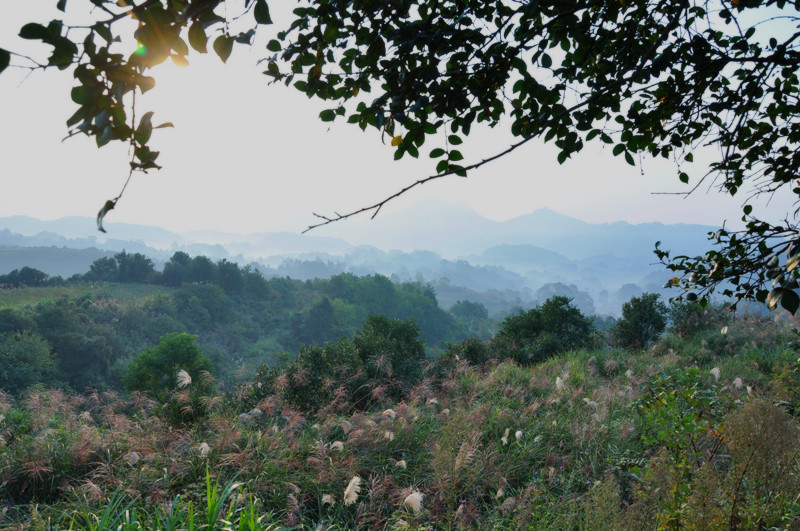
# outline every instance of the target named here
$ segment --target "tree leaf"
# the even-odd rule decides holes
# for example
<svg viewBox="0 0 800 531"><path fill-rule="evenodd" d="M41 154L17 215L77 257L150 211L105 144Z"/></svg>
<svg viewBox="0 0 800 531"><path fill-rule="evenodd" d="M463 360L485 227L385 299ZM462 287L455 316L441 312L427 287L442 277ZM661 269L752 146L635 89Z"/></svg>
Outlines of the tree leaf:
<svg viewBox="0 0 800 531"><path fill-rule="evenodd" d="M784 289L780 300L782 307L788 311L795 316L800 306L800 297L795 290L788 289Z"/></svg>
<svg viewBox="0 0 800 531"><path fill-rule="evenodd" d="M256 0L254 11L254 15L255 19L258 24L264 24L266 25L274 23L271 18L269 8L266 0Z"/></svg>
<svg viewBox="0 0 800 531"><path fill-rule="evenodd" d="M205 33L205 30L203 26L199 21L195 21L189 28L188 35L189 42L193 49L194 49L200 53L207 53L207 43L208 39Z"/></svg>
<svg viewBox="0 0 800 531"><path fill-rule="evenodd" d="M213 44L213 48L224 64L231 55L234 41L234 39L226 35L222 35L216 38Z"/></svg>
<svg viewBox="0 0 800 531"><path fill-rule="evenodd" d="M51 35L47 28L40 24L36 23L28 23L23 26L20 31L19 36L24 39L33 40L42 40L49 39Z"/></svg>
<svg viewBox="0 0 800 531"><path fill-rule="evenodd" d="M134 138L138 144L142 145L146 144L149 140L153 130L151 119L154 113L151 111L144 114L141 119L139 125L136 130Z"/></svg>
<svg viewBox="0 0 800 531"><path fill-rule="evenodd" d="M330 122L334 120L336 115L334 110L330 109L327 109L322 111L319 115L320 119L324 122Z"/></svg>
<svg viewBox="0 0 800 531"><path fill-rule="evenodd" d="M10 53L4 49L0 48L0 74L9 66L10 62Z"/></svg>
<svg viewBox="0 0 800 531"><path fill-rule="evenodd" d="M396 147L397 146L402 142L402 135L398 135L394 137L393 137L391 141L391 145Z"/></svg>
<svg viewBox="0 0 800 531"><path fill-rule="evenodd" d="M779 302L781 301L783 293L783 288L776 288L771 290L767 296L765 302L767 306L770 310L776 309Z"/></svg>
<svg viewBox="0 0 800 531"><path fill-rule="evenodd" d="M114 209L117 200L107 200L103 207L99 210L97 217L97 227L100 232L106 233L106 231L103 227L103 222L104 218L108 212Z"/></svg>

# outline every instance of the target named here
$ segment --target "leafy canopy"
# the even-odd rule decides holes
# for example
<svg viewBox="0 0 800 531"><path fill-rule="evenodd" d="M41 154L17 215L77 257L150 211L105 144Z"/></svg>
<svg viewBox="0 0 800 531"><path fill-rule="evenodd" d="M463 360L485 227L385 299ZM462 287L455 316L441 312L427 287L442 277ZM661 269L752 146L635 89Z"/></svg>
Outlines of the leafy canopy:
<svg viewBox="0 0 800 531"><path fill-rule="evenodd" d="M536 138L556 144L562 164L591 140L610 145L613 153L634 166L642 155L674 159L678 180L696 187L705 181L716 184L722 193L770 193L786 188L800 195L796 180L800 166L800 104L797 72L800 59L797 4L779 0L688 1L684 0L555 1L413 0L304 0L294 9L291 21L269 41L263 62L267 76L331 104L319 116L324 121L345 120L363 129L372 128L389 138L396 157L418 157L427 141L436 173L413 182L392 196L353 212L319 217L322 225L362 212L377 213L388 200L430 180L454 174L462 176ZM115 140L131 144L131 171L157 168L158 153L149 146L154 126L151 112L134 112L134 93L151 90L156 84L148 69L168 59L185 65L191 48L203 54L210 48L225 62L237 46L252 44L256 31L272 22L267 0L141 0L137 2L94 0L85 24L70 26L62 20L24 25L19 35L51 46L52 54L44 60L31 59L0 49L0 72L9 67L72 69L76 82L70 97L79 107L67 123L71 133L93 136L99 147ZM797 311L800 299L795 292L800 244L796 219L776 224L760 220L750 204L743 205L744 232L721 230L711 235L716 249L700 257L674 256L658 248L657 255L677 274L669 283L690 292L689 298L704 297L715 291ZM475 124L498 125L503 119L518 140L503 152L471 164L458 148ZM693 156L705 146L712 161L704 168L692 169ZM107 202L98 215L98 226L116 203L120 196ZM132 52L123 45L132 33L139 46ZM57 0L57 6L64 11L68 0Z"/></svg>
<svg viewBox="0 0 800 531"><path fill-rule="evenodd" d="M666 327L668 310L667 306L659 300L660 296L654 293L645 293L638 297L633 297L622 306L622 316L611 329L611 333L614 343L623 347L635 349L641 349L646 347L663 333Z"/></svg>

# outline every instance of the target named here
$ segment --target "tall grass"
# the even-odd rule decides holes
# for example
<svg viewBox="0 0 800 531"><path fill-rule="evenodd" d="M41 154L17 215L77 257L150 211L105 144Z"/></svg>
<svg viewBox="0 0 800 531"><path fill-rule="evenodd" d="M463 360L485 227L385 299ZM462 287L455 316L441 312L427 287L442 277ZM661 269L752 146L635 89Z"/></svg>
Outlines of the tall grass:
<svg viewBox="0 0 800 531"><path fill-rule="evenodd" d="M205 530L322 529L689 529L765 528L790 529L800 527L800 445L798 419L776 402L792 395L797 379L775 379L798 358L764 330L771 324L753 322L730 327L726 344L706 337L668 338L649 351L598 350L568 352L535 366L520 366L510 361L474 366L459 360L436 380L423 380L401 400L377 399L373 410L328 406L312 417L295 410L276 393L256 405L240 403L234 394L224 397L204 420L177 429L163 422L147 401L108 394L67 395L57 391L31 391L23 400L0 400L0 483L4 484L0 528Z"/></svg>

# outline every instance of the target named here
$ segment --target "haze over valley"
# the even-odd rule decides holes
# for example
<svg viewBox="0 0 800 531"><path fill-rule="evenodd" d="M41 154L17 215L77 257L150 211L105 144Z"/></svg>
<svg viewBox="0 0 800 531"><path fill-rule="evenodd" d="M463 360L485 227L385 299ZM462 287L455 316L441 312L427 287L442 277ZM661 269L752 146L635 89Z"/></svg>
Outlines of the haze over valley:
<svg viewBox="0 0 800 531"><path fill-rule="evenodd" d="M47 221L21 216L0 218L0 275L25 266L64 277L85 273L94 260L123 250L145 254L160 267L177 251L253 265L266 277L286 276L303 280L328 277L345 272L360 275L380 274L397 281L419 281L434 286L441 307L448 308L459 299L482 302L493 315L504 314L516 307L529 307L555 295L567 295L587 314L618 316L622 304L642 292L660 292L668 298L677 294L661 288L669 275L652 253L656 240L675 254L697 255L708 250L707 234L715 227L698 225L630 224L625 222L592 224L545 209L500 222L482 217L468 207L427 199L406 210L379 216L373 220L354 219L303 234L290 232L259 232L245 235L210 231L175 233L158 227L107 222L108 234L99 234L92 218L70 217Z"/></svg>

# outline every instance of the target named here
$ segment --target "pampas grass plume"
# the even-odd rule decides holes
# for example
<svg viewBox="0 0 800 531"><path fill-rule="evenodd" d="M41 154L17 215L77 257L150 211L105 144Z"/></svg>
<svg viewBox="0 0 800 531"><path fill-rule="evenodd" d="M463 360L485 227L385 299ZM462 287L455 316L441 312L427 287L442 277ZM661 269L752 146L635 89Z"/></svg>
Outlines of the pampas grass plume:
<svg viewBox="0 0 800 531"><path fill-rule="evenodd" d="M361 478L358 476L354 476L350 481L347 487L344 492L344 505L347 506L352 505L356 501L359 494L361 490Z"/></svg>
<svg viewBox="0 0 800 531"><path fill-rule="evenodd" d="M404 506L412 510L413 512L418 514L422 509L422 502L424 494L419 491L414 491L406 497L403 503Z"/></svg>
<svg viewBox="0 0 800 531"><path fill-rule="evenodd" d="M182 369L177 373L177 388L183 388L188 386L192 384L192 379L188 372Z"/></svg>

